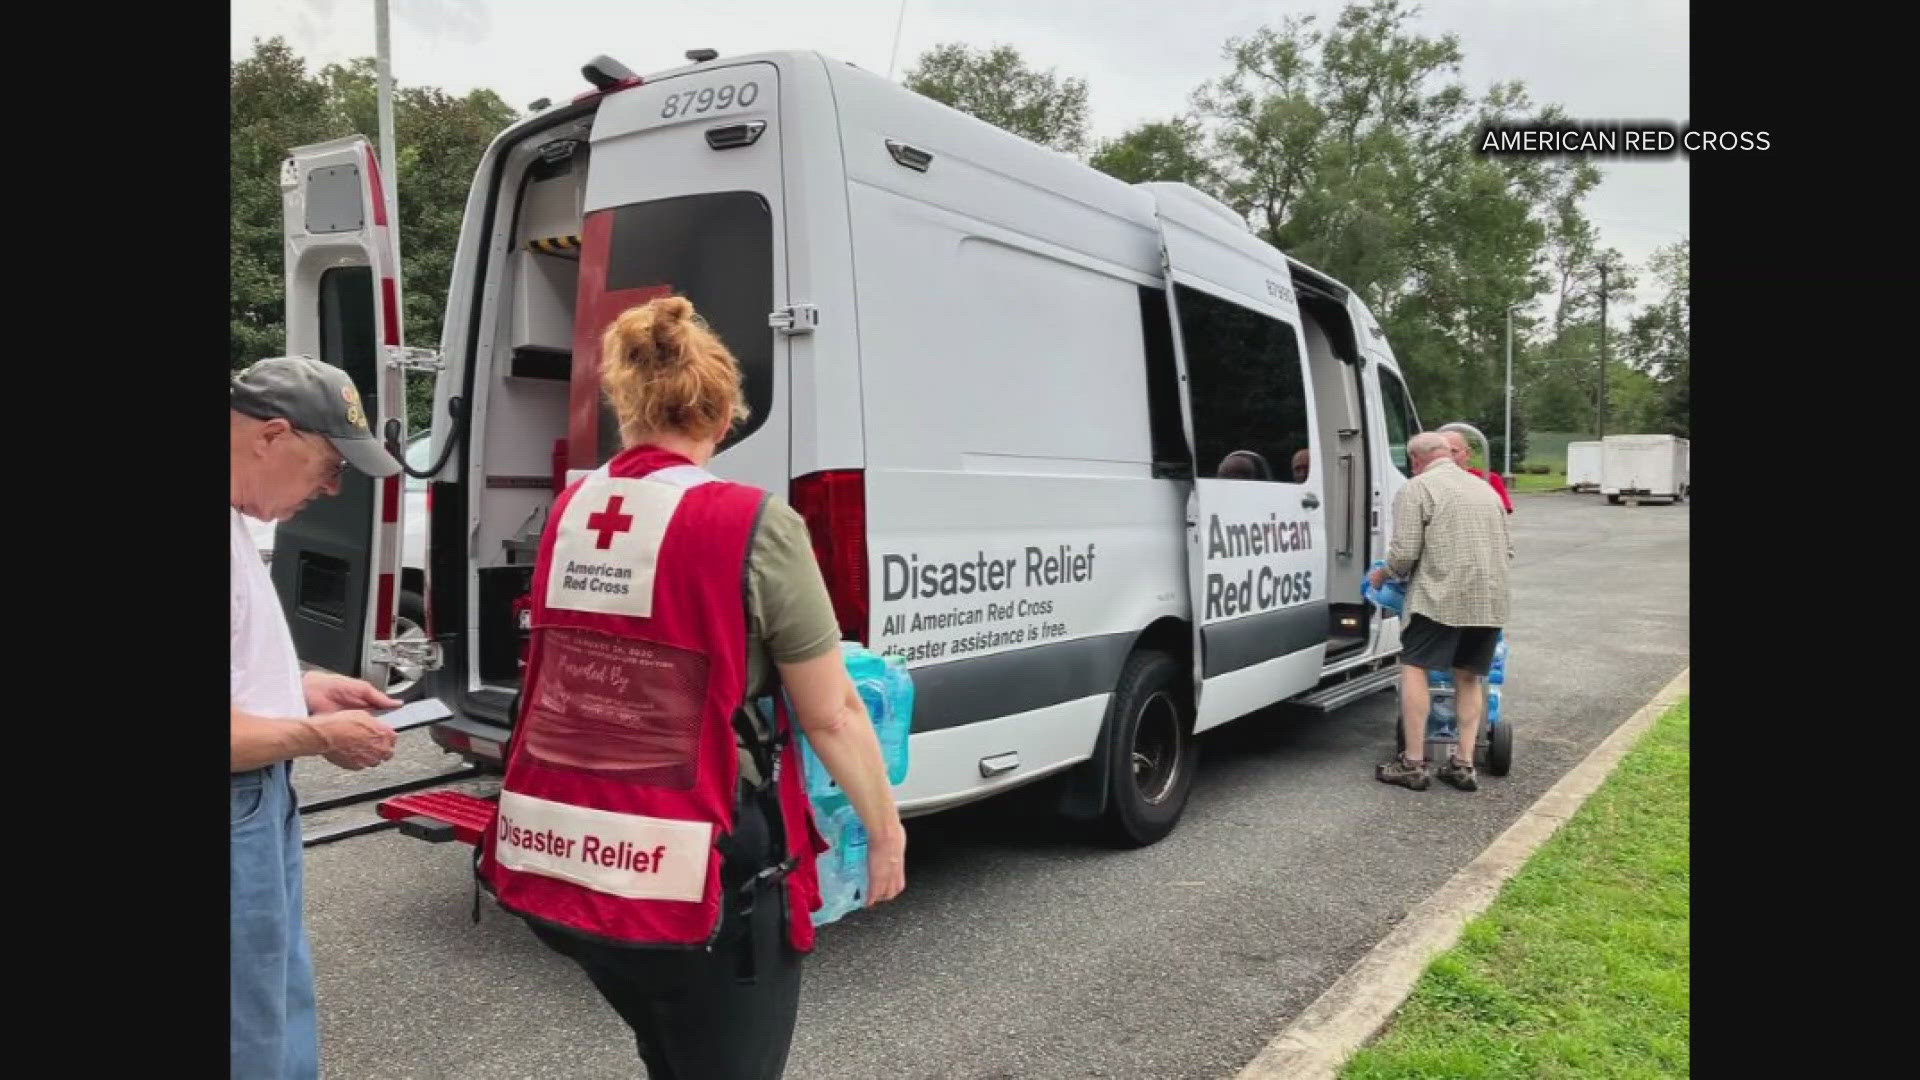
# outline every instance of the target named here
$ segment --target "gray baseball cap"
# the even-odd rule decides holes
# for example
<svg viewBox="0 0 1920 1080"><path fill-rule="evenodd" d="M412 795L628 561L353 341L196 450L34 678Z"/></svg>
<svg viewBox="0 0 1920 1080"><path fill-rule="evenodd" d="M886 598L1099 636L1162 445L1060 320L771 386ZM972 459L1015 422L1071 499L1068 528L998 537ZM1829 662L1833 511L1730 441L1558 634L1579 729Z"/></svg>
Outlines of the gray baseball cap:
<svg viewBox="0 0 1920 1080"><path fill-rule="evenodd" d="M325 437L353 468L374 477L388 477L401 471L401 463L385 450L371 431L358 391L349 376L338 367L304 356L262 359L231 379L231 408L256 419L285 419L293 428Z"/></svg>

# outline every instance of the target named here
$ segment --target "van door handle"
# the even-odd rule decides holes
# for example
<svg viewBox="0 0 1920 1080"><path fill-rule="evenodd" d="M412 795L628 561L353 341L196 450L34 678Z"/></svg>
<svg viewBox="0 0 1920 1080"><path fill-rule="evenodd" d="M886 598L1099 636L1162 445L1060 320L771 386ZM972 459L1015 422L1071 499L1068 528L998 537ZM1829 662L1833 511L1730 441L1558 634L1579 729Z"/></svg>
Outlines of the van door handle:
<svg viewBox="0 0 1920 1080"><path fill-rule="evenodd" d="M1320 507L1320 499L1312 491L1302 495L1301 502L1302 507L1310 510Z"/></svg>

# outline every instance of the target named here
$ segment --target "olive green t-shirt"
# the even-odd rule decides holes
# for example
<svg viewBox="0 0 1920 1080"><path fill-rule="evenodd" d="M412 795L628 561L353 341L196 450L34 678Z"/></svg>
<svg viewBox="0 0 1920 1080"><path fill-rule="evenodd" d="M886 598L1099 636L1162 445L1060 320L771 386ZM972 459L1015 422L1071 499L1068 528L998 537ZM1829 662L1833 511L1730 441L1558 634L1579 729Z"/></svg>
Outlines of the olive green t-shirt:
<svg viewBox="0 0 1920 1080"><path fill-rule="evenodd" d="M750 702L771 690L778 680L774 664L811 660L836 649L841 637L831 601L813 553L810 535L802 518L779 495L770 495L752 536L747 565L747 682ZM741 754L742 773L753 783L760 779L749 755Z"/></svg>
<svg viewBox="0 0 1920 1080"><path fill-rule="evenodd" d="M775 663L792 663L813 659L836 647L841 637L831 601L813 553L810 535L802 518L779 496L770 494L753 535L748 556L748 686L756 696L767 691L773 681Z"/></svg>

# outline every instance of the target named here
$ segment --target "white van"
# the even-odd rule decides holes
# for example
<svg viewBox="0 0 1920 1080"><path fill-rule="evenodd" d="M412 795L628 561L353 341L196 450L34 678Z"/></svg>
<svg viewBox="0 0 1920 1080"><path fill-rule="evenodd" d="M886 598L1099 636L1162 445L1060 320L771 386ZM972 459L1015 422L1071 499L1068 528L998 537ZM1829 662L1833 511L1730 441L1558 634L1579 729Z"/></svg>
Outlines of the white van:
<svg viewBox="0 0 1920 1080"><path fill-rule="evenodd" d="M1619 504L1627 497L1667 499L1676 504L1686 498L1690 488L1689 471L1690 441L1671 435L1610 435L1602 439L1602 473L1601 490L1610 504Z"/></svg>
<svg viewBox="0 0 1920 1080"><path fill-rule="evenodd" d="M1568 484L1574 491L1585 492L1597 491L1600 487L1602 478L1602 443L1598 441L1569 442L1566 448L1567 478Z"/></svg>
<svg viewBox="0 0 1920 1080"><path fill-rule="evenodd" d="M811 53L781 52L700 63L638 79L604 58L585 69L601 88L503 131L480 162L452 274L437 370L427 585L434 692L456 715L431 729L438 744L477 761L498 761L520 683L514 601L528 591L536 546L559 483L616 452L617 434L593 378L599 332L623 308L667 292L688 296L740 359L752 414L713 459L714 472L782 494L807 520L845 637L906 660L917 687L910 774L895 792L905 814L934 812L1060 773L1063 810L1108 821L1123 842L1151 843L1174 827L1194 778L1194 734L1281 701L1330 708L1393 683L1399 628L1361 602L1362 574L1383 552L1416 415L1382 330L1351 290L1259 241L1233 211L1184 184L1126 184L852 66ZM362 345L364 384L391 316L380 289L391 274L372 152L360 139L294 151L287 165L289 339L321 350ZM363 669L401 648L384 639L398 505L363 487L361 556L315 550L312 582L284 527L275 569L292 611L321 602L300 641ZM394 349L367 399L396 417L402 367L434 364ZM364 328L340 328L339 312L356 306ZM324 246L323 273L295 271Z"/></svg>

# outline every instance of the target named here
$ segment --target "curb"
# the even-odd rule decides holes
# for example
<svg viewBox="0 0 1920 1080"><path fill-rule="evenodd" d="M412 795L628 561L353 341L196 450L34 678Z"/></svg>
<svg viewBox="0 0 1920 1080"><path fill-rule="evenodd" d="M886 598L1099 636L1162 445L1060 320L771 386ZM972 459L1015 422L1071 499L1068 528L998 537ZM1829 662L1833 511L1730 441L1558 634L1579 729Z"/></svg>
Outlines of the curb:
<svg viewBox="0 0 1920 1080"><path fill-rule="evenodd" d="M1234 1080L1331 1080L1354 1051L1364 1046L1399 1009L1433 958L1454 945L1468 922L1489 907L1503 886L1600 785L1657 718L1690 690L1689 666L1623 723L1521 815L1519 819L1424 902L1419 904L1377 945L1288 1024Z"/></svg>

